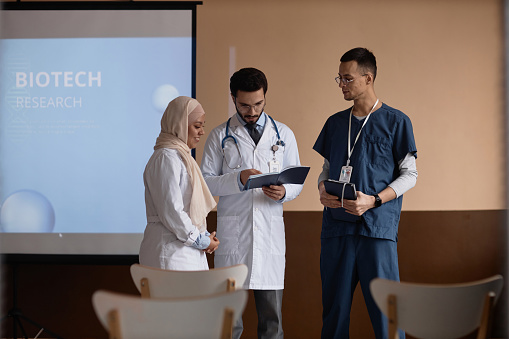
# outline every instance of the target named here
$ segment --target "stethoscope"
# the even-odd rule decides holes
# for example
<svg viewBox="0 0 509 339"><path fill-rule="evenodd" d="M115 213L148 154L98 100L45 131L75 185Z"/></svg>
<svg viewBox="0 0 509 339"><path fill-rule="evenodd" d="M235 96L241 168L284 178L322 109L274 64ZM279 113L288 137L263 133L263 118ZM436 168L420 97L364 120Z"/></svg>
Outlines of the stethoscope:
<svg viewBox="0 0 509 339"><path fill-rule="evenodd" d="M230 117L226 124L226 128L225 137L222 139L221 144L222 148L223 156L227 165L231 169L237 169L241 167L243 162L242 155L237 141L234 136L229 134L231 117ZM230 138L233 140L240 158L240 162L237 166L231 167L225 156L225 142ZM274 153L278 150L279 146L285 147L285 141L281 140L279 132L276 124L273 118L267 114L266 114L271 121L275 129L278 141L270 148Z"/></svg>

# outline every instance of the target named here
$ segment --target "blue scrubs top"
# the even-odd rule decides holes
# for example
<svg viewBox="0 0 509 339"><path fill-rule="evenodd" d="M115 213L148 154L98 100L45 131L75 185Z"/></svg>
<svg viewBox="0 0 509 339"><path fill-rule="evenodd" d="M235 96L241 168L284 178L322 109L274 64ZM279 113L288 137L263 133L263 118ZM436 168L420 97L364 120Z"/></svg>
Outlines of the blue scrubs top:
<svg viewBox="0 0 509 339"><path fill-rule="evenodd" d="M350 164L353 168L350 182L354 183L357 190L369 195L377 194L383 190L400 175L398 164L408 153L412 153L416 158L416 148L411 121L404 113L383 103L382 107L371 114L360 135L350 159ZM402 203L402 195L398 198L390 201L377 208L370 209L359 217L346 213L341 207L339 213L335 213L336 219L331 214L331 209L324 208L322 223L322 238L334 237L346 235L360 235L397 241L398 226ZM346 165L348 157L348 135L350 108L335 114L329 117L315 143L313 149L329 161L330 165L329 179L338 180L342 166ZM356 137L364 121L352 117L351 140L352 147Z"/></svg>

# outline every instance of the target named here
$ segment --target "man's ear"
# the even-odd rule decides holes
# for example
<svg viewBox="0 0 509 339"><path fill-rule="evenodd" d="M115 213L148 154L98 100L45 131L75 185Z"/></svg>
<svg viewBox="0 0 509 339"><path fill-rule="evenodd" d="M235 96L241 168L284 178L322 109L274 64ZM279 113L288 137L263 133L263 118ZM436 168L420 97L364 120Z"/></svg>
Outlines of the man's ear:
<svg viewBox="0 0 509 339"><path fill-rule="evenodd" d="M235 103L236 97L232 94L231 93L231 97L234 104L235 106Z"/></svg>
<svg viewBox="0 0 509 339"><path fill-rule="evenodd" d="M374 79L373 74L368 72L366 76L366 84L368 85L373 83Z"/></svg>

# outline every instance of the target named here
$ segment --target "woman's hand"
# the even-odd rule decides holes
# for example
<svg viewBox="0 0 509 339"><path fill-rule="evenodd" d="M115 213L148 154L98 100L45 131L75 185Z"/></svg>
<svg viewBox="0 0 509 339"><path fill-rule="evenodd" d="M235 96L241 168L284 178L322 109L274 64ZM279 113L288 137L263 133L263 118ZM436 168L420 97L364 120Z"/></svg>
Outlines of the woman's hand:
<svg viewBox="0 0 509 339"><path fill-rule="evenodd" d="M210 244L204 251L209 254L213 253L218 247L220 242L219 241L217 237L215 237L216 233L214 230L209 236L210 240Z"/></svg>

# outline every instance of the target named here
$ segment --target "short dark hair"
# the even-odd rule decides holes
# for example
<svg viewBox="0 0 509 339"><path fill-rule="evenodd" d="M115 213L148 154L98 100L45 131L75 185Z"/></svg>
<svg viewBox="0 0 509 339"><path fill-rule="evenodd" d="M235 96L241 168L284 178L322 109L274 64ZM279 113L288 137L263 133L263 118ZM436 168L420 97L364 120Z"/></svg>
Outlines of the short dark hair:
<svg viewBox="0 0 509 339"><path fill-rule="evenodd" d="M258 91L262 87L265 95L267 91L268 85L267 80L265 74L261 71L255 68L242 68L233 74L230 79L230 89L231 93L235 98L237 95L237 91L253 92Z"/></svg>
<svg viewBox="0 0 509 339"><path fill-rule="evenodd" d="M373 80L376 78L377 72L376 58L372 52L365 48L359 48L355 48L350 50L343 55L340 60L341 62L356 61L359 67L366 71L370 71L373 75Z"/></svg>

